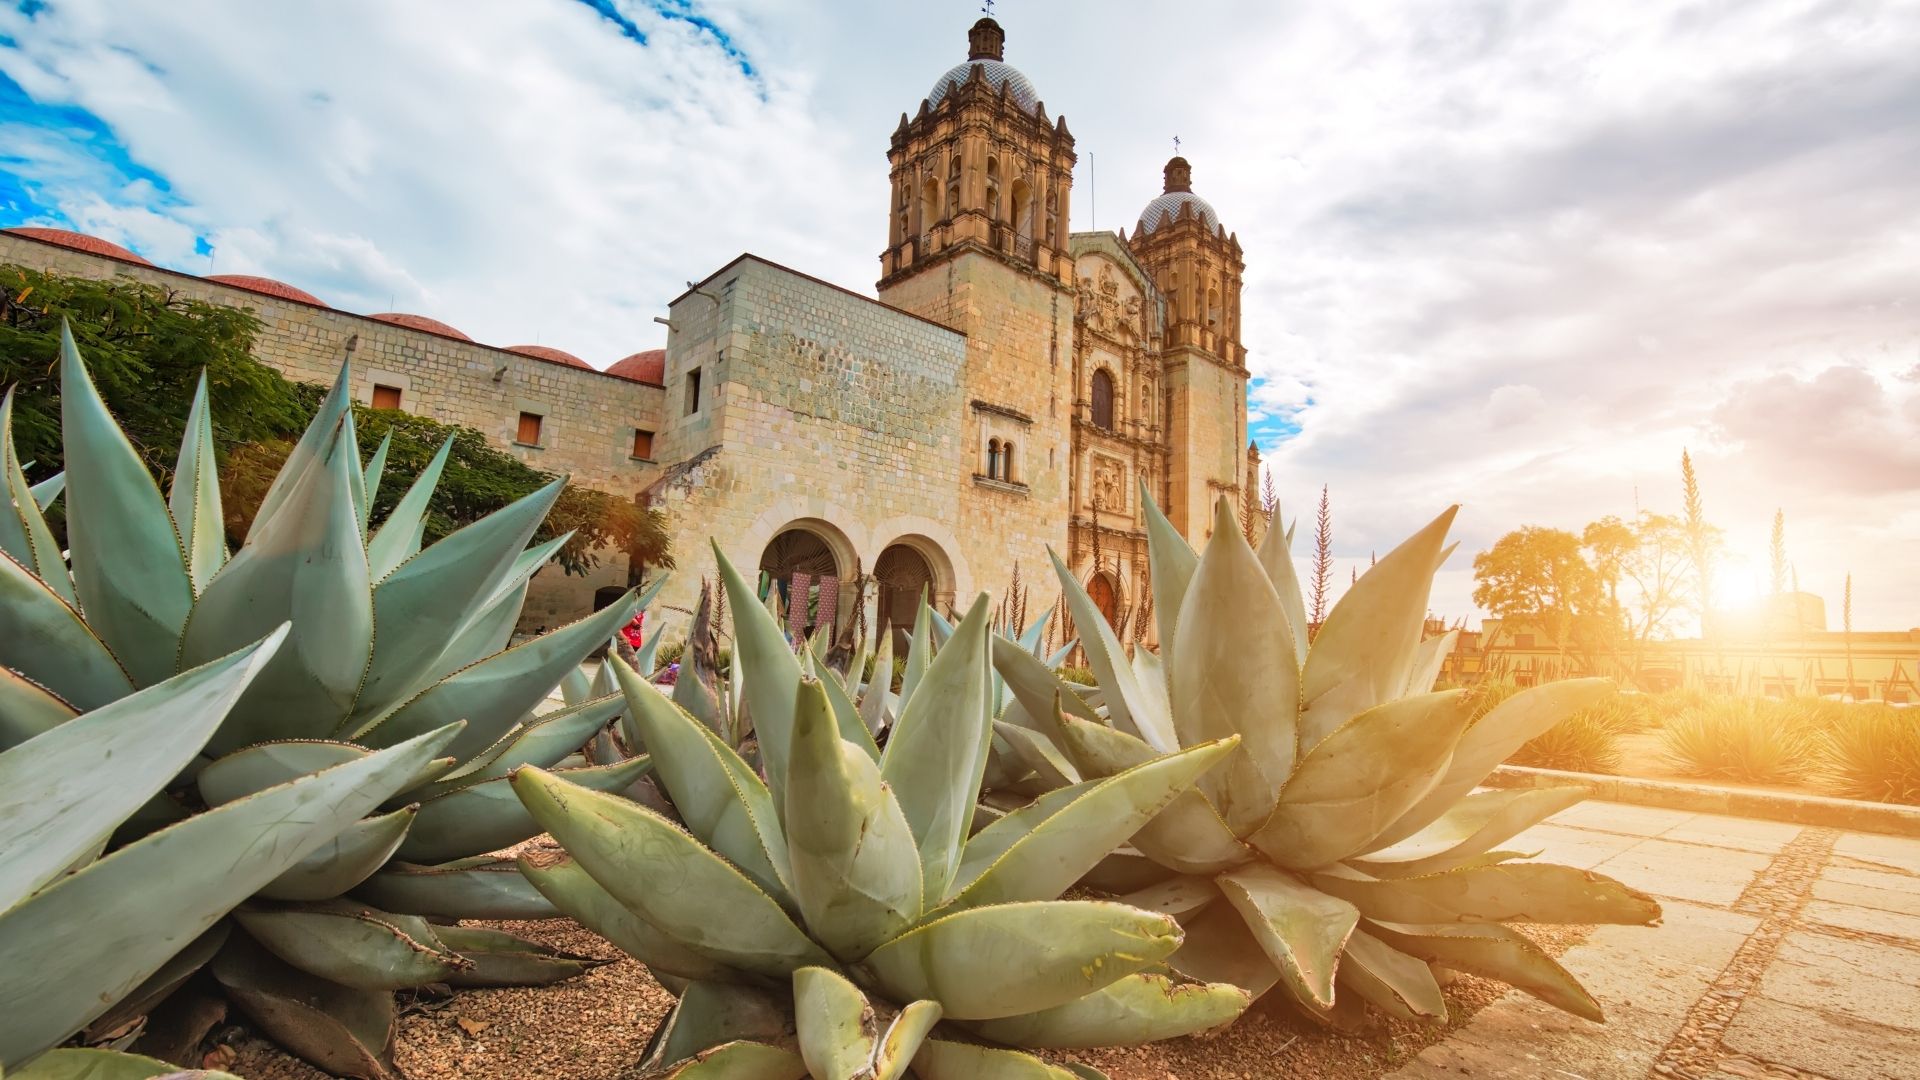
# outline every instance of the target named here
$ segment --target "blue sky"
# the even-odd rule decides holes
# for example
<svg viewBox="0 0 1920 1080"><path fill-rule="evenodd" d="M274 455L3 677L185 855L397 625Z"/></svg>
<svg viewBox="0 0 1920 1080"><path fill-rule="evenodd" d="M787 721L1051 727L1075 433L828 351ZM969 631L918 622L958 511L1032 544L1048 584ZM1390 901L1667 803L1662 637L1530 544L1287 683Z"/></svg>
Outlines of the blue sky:
<svg viewBox="0 0 1920 1080"><path fill-rule="evenodd" d="M1906 628L1920 618L1920 178L1920 0L1642 0L1626 5L1489 0L1187 4L1180 35L1155 34L1167 8L1142 0L997 4L1009 54L1078 138L1073 228L1131 228L1178 133L1204 195L1245 248L1252 429L1290 506L1331 487L1341 555L1358 562L1459 500L1465 553L1443 572L1435 610L1464 613L1470 553L1521 522L1576 528L1600 514L1677 509L1680 449L1694 453L1714 518L1758 568L1775 507L1783 508L1802 581L1831 596L1851 569L1867 622ZM779 0L344 0L325 6L190 0L148 5L50 0L0 8L0 224L58 224L106 237L185 272L259 273L284 279L350 311L413 310L446 320L485 342L554 344L600 365L661 342L653 318L681 288L746 249L868 292L885 235L886 137L963 51L976 6Z"/></svg>

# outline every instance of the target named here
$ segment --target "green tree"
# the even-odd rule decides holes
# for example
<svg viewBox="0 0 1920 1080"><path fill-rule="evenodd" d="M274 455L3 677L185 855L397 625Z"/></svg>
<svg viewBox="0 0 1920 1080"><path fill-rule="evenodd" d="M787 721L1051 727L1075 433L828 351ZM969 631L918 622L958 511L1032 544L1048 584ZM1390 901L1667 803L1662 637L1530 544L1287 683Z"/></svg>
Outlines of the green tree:
<svg viewBox="0 0 1920 1080"><path fill-rule="evenodd" d="M1692 550L1684 522L1672 516L1643 511L1631 524L1611 515L1585 526L1581 539L1604 591L1612 620L1626 640L1630 653L1630 670L1637 673L1649 642L1670 635L1675 620L1690 607Z"/></svg>
<svg viewBox="0 0 1920 1080"><path fill-rule="evenodd" d="M1581 538L1565 530L1527 525L1500 538L1490 549L1475 556L1473 602L1482 609L1508 622L1537 628L1552 637L1563 664L1570 651L1577 652L1590 667L1593 650L1606 647L1606 631L1610 621L1604 585L1586 556Z"/></svg>

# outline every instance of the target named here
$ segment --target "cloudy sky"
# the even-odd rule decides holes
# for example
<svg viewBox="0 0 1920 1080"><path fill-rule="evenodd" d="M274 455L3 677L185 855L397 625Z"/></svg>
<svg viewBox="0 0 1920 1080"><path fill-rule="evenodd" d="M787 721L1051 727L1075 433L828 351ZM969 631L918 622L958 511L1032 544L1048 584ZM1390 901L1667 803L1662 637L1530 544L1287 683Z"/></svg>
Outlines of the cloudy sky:
<svg viewBox="0 0 1920 1080"><path fill-rule="evenodd" d="M1457 500L1463 545L1435 588L1437 614L1469 615L1470 554L1522 522L1573 528L1604 514L1678 510L1681 449L1696 457L1710 518L1727 532L1737 577L1759 583L1776 506L1803 586L1826 595L1836 625L1842 576L1854 573L1858 627L1920 626L1920 54L1920 0L1225 2L1001 0L1009 54L1079 139L1073 228L1130 228L1178 134L1196 183L1245 246L1255 430L1290 507L1330 487L1340 555L1361 563ZM274 275L348 310L430 313L487 342L553 344L602 365L663 340L652 319L681 288L746 249L869 292L885 231L886 136L963 51L978 4L724 0L339 0L322 4L23 0L0 9L0 224L53 224L109 237L177 270Z"/></svg>

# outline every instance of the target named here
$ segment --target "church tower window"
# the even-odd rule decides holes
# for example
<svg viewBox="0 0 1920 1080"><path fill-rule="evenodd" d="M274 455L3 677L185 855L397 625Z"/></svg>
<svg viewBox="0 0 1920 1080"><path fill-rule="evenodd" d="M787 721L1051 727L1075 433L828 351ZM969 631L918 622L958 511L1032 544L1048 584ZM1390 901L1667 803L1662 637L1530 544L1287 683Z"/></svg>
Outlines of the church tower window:
<svg viewBox="0 0 1920 1080"><path fill-rule="evenodd" d="M986 185L986 210L990 221L997 225L1001 223L1000 170L998 159L990 157L987 162Z"/></svg>
<svg viewBox="0 0 1920 1080"><path fill-rule="evenodd" d="M1015 482L1014 469L1015 446L1013 442L1009 441L1003 444L1001 459L1001 468L1000 479L1009 483Z"/></svg>
<svg viewBox="0 0 1920 1080"><path fill-rule="evenodd" d="M947 183L945 212L949 218L957 215L962 205L961 194L962 164L961 156L956 153L950 160Z"/></svg>
<svg viewBox="0 0 1920 1080"><path fill-rule="evenodd" d="M1104 368L1093 372L1091 383L1091 401L1092 423L1100 429L1111 431L1114 426L1114 386L1112 377Z"/></svg>
<svg viewBox="0 0 1920 1080"><path fill-rule="evenodd" d="M1059 200L1057 191L1050 190L1047 194L1046 200L1045 228L1042 235L1044 242L1051 246L1060 246L1059 229Z"/></svg>
<svg viewBox="0 0 1920 1080"><path fill-rule="evenodd" d="M999 438L989 439L987 446L987 458L986 475L990 478L997 478L999 473L1001 456L1001 444Z"/></svg>

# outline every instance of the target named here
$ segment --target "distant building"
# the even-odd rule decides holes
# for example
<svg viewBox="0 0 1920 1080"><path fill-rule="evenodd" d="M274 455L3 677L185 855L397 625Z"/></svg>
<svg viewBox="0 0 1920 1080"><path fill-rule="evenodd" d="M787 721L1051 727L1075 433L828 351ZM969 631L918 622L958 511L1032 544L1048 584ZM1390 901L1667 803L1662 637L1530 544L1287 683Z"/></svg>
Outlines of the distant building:
<svg viewBox="0 0 1920 1080"><path fill-rule="evenodd" d="M81 234L23 228L0 232L0 262L101 277L125 275L202 299L254 309L265 325L255 347L259 359L304 381L328 381L352 343L356 400L476 428L527 463L664 509L683 571L661 596L664 608L691 608L715 537L736 564L786 596L796 630L847 632L857 618L907 625L923 588L944 609L1007 586L1017 563L1027 581L1048 579L1048 548L1059 552L1110 620L1122 625L1142 610L1148 578L1142 483L1194 544L1206 540L1216 496L1244 503L1259 460L1248 445L1245 350L1241 342L1242 248L1211 205L1193 191L1191 164L1175 156L1131 234L1070 231L1075 141L1063 118L1051 118L1031 80L1004 60L1002 27L983 18L970 29L968 58L941 75L889 139L890 187L871 194L887 226L876 299L746 253L670 300L668 345L598 369L548 346L490 347L423 315L342 313L295 287L261 278L196 277L153 266L134 253ZM587 580L543 571L530 593L525 628L576 618L650 573L607 552L602 567Z"/></svg>
<svg viewBox="0 0 1920 1080"><path fill-rule="evenodd" d="M1920 703L1920 628L1899 631L1827 630L1824 601L1812 593L1796 592L1773 596L1762 613L1745 615L1723 613L1710 620L1706 637L1651 642L1637 658L1628 649L1594 656L1561 649L1549 634L1532 625L1488 618L1477 631L1463 630L1442 671L1442 681L1463 685L1484 678L1505 678L1524 686L1564 678L1603 674L1650 692L1681 688L1779 698L1799 696L1842 696L1900 704ZM1430 621L1428 636L1446 632L1446 625Z"/></svg>

